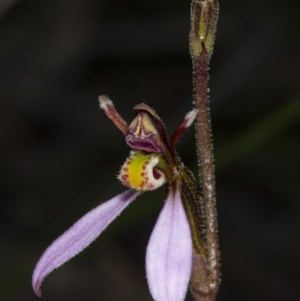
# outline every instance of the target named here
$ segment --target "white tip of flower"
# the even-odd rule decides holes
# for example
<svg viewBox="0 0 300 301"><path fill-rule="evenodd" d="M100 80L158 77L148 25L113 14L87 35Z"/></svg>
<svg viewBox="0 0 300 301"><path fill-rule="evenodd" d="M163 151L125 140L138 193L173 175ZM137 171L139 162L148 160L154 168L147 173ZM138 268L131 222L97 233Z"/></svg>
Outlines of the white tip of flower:
<svg viewBox="0 0 300 301"><path fill-rule="evenodd" d="M98 99L99 100L100 108L104 110L107 110L108 105L109 106L113 106L113 104L111 100L110 100L108 96L104 95L100 95Z"/></svg>
<svg viewBox="0 0 300 301"><path fill-rule="evenodd" d="M197 109L193 109L193 110L187 113L185 117L186 121L187 121L186 126L187 128L191 126L194 121L197 114L199 110Z"/></svg>

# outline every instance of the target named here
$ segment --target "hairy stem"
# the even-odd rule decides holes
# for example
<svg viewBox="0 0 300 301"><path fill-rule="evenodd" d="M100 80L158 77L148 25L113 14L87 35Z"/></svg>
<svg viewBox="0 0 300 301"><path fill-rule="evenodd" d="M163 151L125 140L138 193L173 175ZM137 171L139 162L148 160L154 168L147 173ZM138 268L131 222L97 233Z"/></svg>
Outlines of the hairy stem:
<svg viewBox="0 0 300 301"><path fill-rule="evenodd" d="M217 0L193 0L191 10L190 50L193 63L194 97L195 108L199 110L196 119L196 132L201 190L203 219L205 227L206 259L199 254L194 254L192 277L191 278L191 289L194 295L195 301L213 301L217 292L220 280L220 273L218 237L215 188L214 161L210 117L208 87L208 70L210 58L213 50L218 12L218 4Z"/></svg>

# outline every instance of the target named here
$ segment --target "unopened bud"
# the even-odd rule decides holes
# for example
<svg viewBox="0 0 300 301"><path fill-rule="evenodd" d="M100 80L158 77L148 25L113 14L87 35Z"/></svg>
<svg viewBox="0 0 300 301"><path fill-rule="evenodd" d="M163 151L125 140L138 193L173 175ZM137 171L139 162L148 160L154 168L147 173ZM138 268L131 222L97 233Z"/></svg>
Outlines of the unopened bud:
<svg viewBox="0 0 300 301"><path fill-rule="evenodd" d="M218 16L218 2L215 0L193 0L191 8L191 21L190 44L190 50L193 57L195 58L201 54L204 50L209 56L212 54L213 46L215 38L216 25Z"/></svg>

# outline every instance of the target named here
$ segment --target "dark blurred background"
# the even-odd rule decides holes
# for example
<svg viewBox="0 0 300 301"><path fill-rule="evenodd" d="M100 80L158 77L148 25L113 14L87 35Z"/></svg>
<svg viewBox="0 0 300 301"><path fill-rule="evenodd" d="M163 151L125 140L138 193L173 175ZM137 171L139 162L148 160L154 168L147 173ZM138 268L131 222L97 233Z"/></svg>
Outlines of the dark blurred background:
<svg viewBox="0 0 300 301"><path fill-rule="evenodd" d="M0 301L38 301L31 288L31 275L35 264L46 247L58 236L89 210L125 189L115 178L130 151L121 134L98 108L97 97L101 94L109 95L122 116L129 122L133 119L132 107L143 101L157 110L164 121L170 135L192 106L192 73L188 45L190 0L154 0L150 1L116 0L0 0L0 159L1 171L0 194L1 203L0 216ZM296 300L299 295L300 242L300 204L299 200L300 162L299 118L300 114L299 63L299 1L280 0L222 1L216 43L211 65L211 112L216 161L216 174L220 241L222 260L222 283L217 299L221 301L249 300L278 301ZM134 301L151 300L145 277L144 260L147 242L166 195L164 188L145 194L127 209L88 249L48 277L43 285L43 301L73 300ZM180 142L179 150L185 162L193 171L197 173L194 133L192 128Z"/></svg>

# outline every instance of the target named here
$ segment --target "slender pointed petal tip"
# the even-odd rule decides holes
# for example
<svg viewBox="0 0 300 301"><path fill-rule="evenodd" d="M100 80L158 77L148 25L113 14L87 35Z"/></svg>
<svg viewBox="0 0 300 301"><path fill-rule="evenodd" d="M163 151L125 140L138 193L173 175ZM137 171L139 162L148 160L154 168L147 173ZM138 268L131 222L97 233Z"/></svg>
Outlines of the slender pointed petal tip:
<svg viewBox="0 0 300 301"><path fill-rule="evenodd" d="M174 196L171 190L151 235L147 249L146 258L146 267L148 283L152 296L155 301L183 301L187 292L192 266L192 238L189 223L184 209L179 191L175 192Z"/></svg>
<svg viewBox="0 0 300 301"><path fill-rule="evenodd" d="M185 117L187 121L186 126L187 128L191 126L194 121L197 114L199 110L197 109L193 109L193 110L188 113L187 113Z"/></svg>
<svg viewBox="0 0 300 301"><path fill-rule="evenodd" d="M52 243L46 250L38 262L34 270L32 280L32 286L37 296L41 296L40 286L45 277L51 272L79 253L84 249L101 234L101 233L140 193L134 190L128 190L93 209L85 215L79 220L69 229Z"/></svg>

